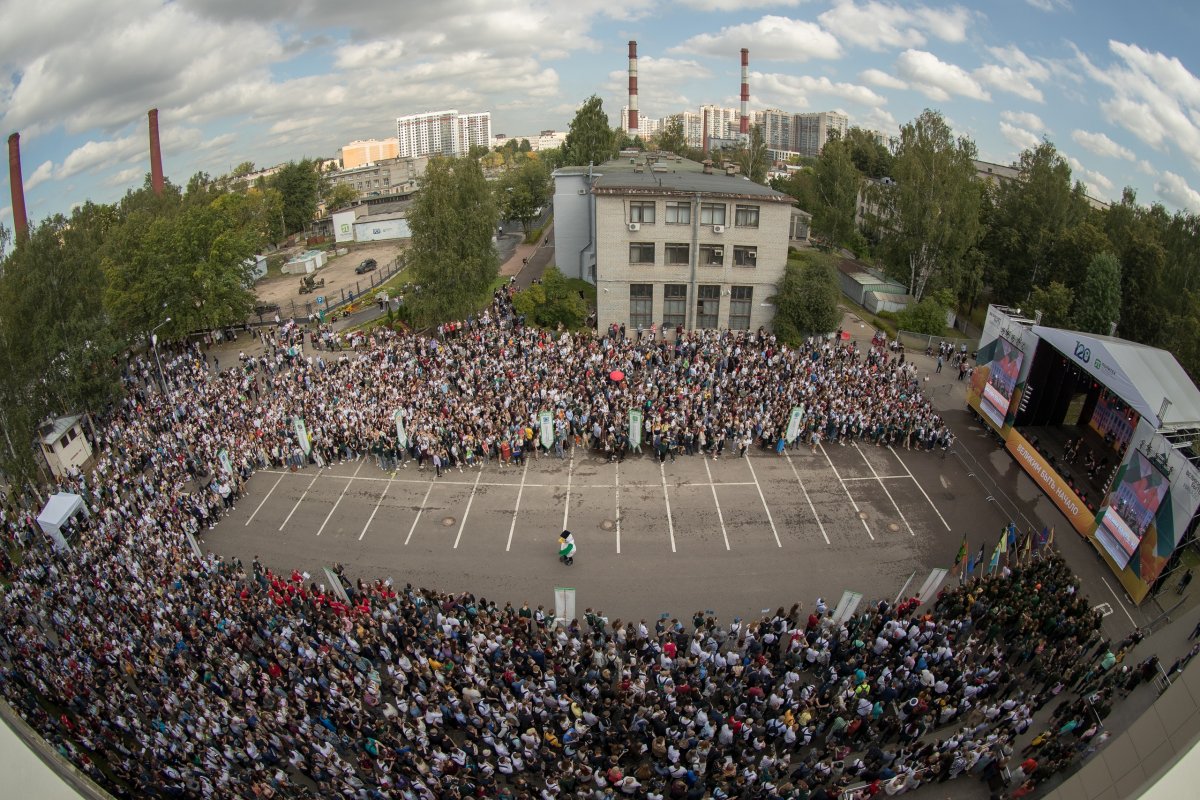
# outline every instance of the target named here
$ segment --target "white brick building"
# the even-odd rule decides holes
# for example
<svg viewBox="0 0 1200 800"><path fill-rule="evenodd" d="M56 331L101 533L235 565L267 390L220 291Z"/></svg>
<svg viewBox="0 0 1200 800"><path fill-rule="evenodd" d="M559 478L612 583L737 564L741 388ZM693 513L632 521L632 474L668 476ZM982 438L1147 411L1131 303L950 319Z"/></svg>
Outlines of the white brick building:
<svg viewBox="0 0 1200 800"><path fill-rule="evenodd" d="M461 114L455 109L397 117L397 130L398 154L401 158L434 155L459 156L466 155L470 147L477 145L490 149L492 137L490 112Z"/></svg>
<svg viewBox="0 0 1200 800"><path fill-rule="evenodd" d="M653 164L615 161L596 167L590 177L585 170L564 169L555 175L569 185L561 200L576 200L560 214L560 193L555 198L556 242L572 241L570 250L559 247L559 257L576 256L578 263L564 263L564 272L595 282L597 289L597 328L623 323L629 331L654 325L664 329L685 328L753 329L770 324L775 308L768 303L784 273L791 232L805 229L792 219L804 213L793 207L792 197L734 175L707 173L695 162L666 158Z"/></svg>

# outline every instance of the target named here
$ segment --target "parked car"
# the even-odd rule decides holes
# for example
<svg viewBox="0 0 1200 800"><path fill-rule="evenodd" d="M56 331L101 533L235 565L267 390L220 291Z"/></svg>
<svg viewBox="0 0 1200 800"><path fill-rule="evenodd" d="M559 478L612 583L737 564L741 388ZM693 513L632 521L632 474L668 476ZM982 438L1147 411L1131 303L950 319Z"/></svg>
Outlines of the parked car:
<svg viewBox="0 0 1200 800"><path fill-rule="evenodd" d="M355 270L355 274L362 274L377 269L377 263L375 259L366 259L357 266Z"/></svg>

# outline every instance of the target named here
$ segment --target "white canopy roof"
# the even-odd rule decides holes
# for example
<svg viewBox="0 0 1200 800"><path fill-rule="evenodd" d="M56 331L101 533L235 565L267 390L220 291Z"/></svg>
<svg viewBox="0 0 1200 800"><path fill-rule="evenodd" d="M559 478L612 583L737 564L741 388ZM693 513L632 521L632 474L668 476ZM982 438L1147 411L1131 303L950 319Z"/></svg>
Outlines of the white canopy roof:
<svg viewBox="0 0 1200 800"><path fill-rule="evenodd" d="M48 534L59 532L65 523L74 515L82 509L86 515L86 508L81 496L69 493L57 493L51 497L37 518L38 523L44 532Z"/></svg>
<svg viewBox="0 0 1200 800"><path fill-rule="evenodd" d="M1166 351L1122 339L1033 325L1033 333L1050 344L1113 391L1157 429L1169 426L1200 427L1200 392L1174 356ZM1169 399L1170 405L1161 420L1159 414L1164 398Z"/></svg>

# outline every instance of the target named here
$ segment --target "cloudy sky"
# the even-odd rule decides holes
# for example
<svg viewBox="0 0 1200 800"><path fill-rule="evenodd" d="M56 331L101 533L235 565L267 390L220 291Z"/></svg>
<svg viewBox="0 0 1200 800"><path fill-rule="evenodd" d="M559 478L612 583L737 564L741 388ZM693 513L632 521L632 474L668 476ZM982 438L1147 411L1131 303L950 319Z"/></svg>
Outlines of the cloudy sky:
<svg viewBox="0 0 1200 800"><path fill-rule="evenodd" d="M1023 0L913 3L884 0L575 0L173 0L0 0L0 131L20 131L29 218L35 221L87 199L114 201L148 172L145 111L159 107L166 175L182 185L198 169L219 175L245 159L262 166L304 156L332 156L350 139L392 136L395 116L443 108L493 112L493 131L519 135L566 127L576 106L591 93L600 93L614 120L624 102L626 41L639 41L640 109L654 118L707 103L738 105L740 47L750 48L752 108L775 107L791 111L844 110L854 124L891 132L927 107L941 109L957 131L975 138L982 158L1005 163L1046 135L1064 152L1092 195L1113 200L1127 184L1136 188L1140 199L1200 212L1200 74L1194 47L1200 25L1187 3L1152 0ZM8 186L0 200L0 221L12 228Z"/></svg>

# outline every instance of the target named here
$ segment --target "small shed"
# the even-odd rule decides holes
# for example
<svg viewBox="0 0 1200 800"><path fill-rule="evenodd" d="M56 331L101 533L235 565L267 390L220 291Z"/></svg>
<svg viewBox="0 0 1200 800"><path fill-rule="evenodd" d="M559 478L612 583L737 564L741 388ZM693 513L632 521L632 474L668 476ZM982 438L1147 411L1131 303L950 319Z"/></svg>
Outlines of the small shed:
<svg viewBox="0 0 1200 800"><path fill-rule="evenodd" d="M907 308L916 299L911 295L904 293L892 293L876 291L866 292L864 307L873 314L877 314L883 311L897 313Z"/></svg>
<svg viewBox="0 0 1200 800"><path fill-rule="evenodd" d="M40 430L41 445L42 453L52 474L58 478L66 476L72 468L82 467L92 456L93 451L81 427L82 415L72 415L55 418L45 423Z"/></svg>
<svg viewBox="0 0 1200 800"><path fill-rule="evenodd" d="M61 530L72 518L81 513L86 517L89 513L81 496L72 493L60 492L52 496L37 517L38 525L47 536L52 540L55 550L64 551L70 549Z"/></svg>
<svg viewBox="0 0 1200 800"><path fill-rule="evenodd" d="M871 292L904 295L909 291L906 286L886 276L878 270L854 259L843 259L838 265L838 274L839 284L843 293L860 306L867 307L867 294Z"/></svg>
<svg viewBox="0 0 1200 800"><path fill-rule="evenodd" d="M296 274L301 275L310 274L326 264L327 256L324 250L307 250L292 257L282 268L282 272L286 274Z"/></svg>

